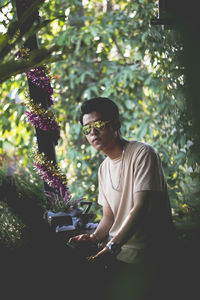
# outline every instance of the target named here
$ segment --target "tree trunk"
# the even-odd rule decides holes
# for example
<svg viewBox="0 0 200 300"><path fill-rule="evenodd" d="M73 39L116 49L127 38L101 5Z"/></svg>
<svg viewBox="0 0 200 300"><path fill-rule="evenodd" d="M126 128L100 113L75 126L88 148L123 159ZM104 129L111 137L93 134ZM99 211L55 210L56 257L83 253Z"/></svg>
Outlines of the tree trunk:
<svg viewBox="0 0 200 300"><path fill-rule="evenodd" d="M56 164L56 160L55 145L50 133L48 131L44 131L39 128L35 128L35 134L37 138L38 149L40 153L44 152L46 156L49 161L53 161L54 164ZM43 109L47 109L48 107L47 100L48 102L48 96L42 93L41 89L31 83L30 79L27 78L29 91L31 99L36 103L41 103ZM39 18L38 9L35 9L22 25L21 23L20 34L23 35L29 31L34 22L39 22ZM19 21L22 20L24 14L28 8L34 1L24 0L15 0L18 19ZM28 38L24 44L24 47L30 49L30 52L34 50L39 49L38 39L37 38L37 34L34 34ZM45 190L51 190L45 181L44 186Z"/></svg>

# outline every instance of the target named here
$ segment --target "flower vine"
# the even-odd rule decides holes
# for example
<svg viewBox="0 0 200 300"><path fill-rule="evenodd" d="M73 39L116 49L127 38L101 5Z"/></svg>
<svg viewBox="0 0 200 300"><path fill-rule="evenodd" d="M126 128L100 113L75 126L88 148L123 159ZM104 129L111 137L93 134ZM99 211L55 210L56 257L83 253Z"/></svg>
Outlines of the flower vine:
<svg viewBox="0 0 200 300"><path fill-rule="evenodd" d="M41 129L42 130L51 132L56 146L58 143L58 141L60 137L60 127L57 121L56 121L54 113L50 111L43 109L41 104L34 103L33 99L29 99L29 101L27 101L27 105L29 109L30 110L25 112L27 116L28 121L34 126Z"/></svg>
<svg viewBox="0 0 200 300"><path fill-rule="evenodd" d="M29 86L33 87L37 89L37 94L40 94L40 100L36 99L32 99L30 93L28 93L26 104L29 109L24 112L27 116L27 120L34 126L44 131L48 131L50 133L55 145L57 145L60 137L60 127L57 121L53 112L50 108L54 102L52 97L53 93L53 89L50 83L50 76L45 73L50 73L46 66L41 66L30 70L26 72L27 77L29 81ZM26 48L18 52L18 57L25 58L29 56L30 51ZM43 102L45 98L45 103ZM43 107L46 106L46 108ZM35 94L34 97L35 98Z"/></svg>
<svg viewBox="0 0 200 300"><path fill-rule="evenodd" d="M43 91L44 94L46 94L47 104L46 102L48 109L54 102L53 98L52 100L53 88L51 87L50 80L50 76L46 74L48 71L48 69L44 66L40 67L38 67L34 69L32 69L27 72L26 73L27 77L32 85Z"/></svg>
<svg viewBox="0 0 200 300"><path fill-rule="evenodd" d="M35 147L33 151L34 159L34 167L35 165L37 171L45 182L53 189L56 191L59 191L61 196L63 197L64 195L69 201L71 198L67 184L67 181L65 175L61 173L61 172L58 166L53 163L53 162L48 160L44 152L40 153L39 152Z"/></svg>
<svg viewBox="0 0 200 300"><path fill-rule="evenodd" d="M73 201L71 201L71 195L67 184L67 180L64 174L62 174L60 168L51 161L48 160L44 152L40 153L34 146L33 150L34 162L34 166L36 171L47 184L51 187L53 191L46 191L46 193L45 193L51 207L54 211L58 211L59 209L64 210L62 209L67 210L67 209L76 207L77 205L83 198L80 198Z"/></svg>
<svg viewBox="0 0 200 300"><path fill-rule="evenodd" d="M47 73L49 72L46 66L42 66L30 70L26 72L27 77L29 81L29 86L34 87L42 92L42 95L45 96L47 106L46 110L43 106L45 105L38 100L43 101L43 99L36 100L31 98L30 93L28 93L26 103L28 110L24 111L27 116L27 119L33 126L42 130L50 133L55 145L57 145L60 137L60 127L57 121L53 112L50 108L54 102L52 97L53 93L53 89L50 83L50 77ZM67 182L65 175L61 173L61 170L53 162L48 160L44 152L40 153L37 149L35 145L33 148L34 168L43 180L45 182L46 182L53 191L46 191L45 193L50 206L54 211L61 209L67 210L67 209L75 207L78 203L79 199L72 201ZM27 47L18 52L18 57L23 58L28 58L30 51Z"/></svg>
<svg viewBox="0 0 200 300"><path fill-rule="evenodd" d="M49 70L45 65L32 68L26 72L29 86L29 94L26 102L28 110L26 110L27 119L33 126L49 133L55 145L57 145L60 137L60 127L51 108L54 103L53 96L53 89L51 85L51 78L49 74ZM56 210L61 209L67 209L75 207L82 198L71 201L71 197L68 186L66 177L59 168L53 161L49 161L45 153L40 153L35 146L33 149L34 167L40 176L49 186L52 191L46 192L46 196L52 209ZM20 49L17 54L18 58L28 60L30 55L31 49L23 47L25 48ZM32 0L17 0L23 9L27 9L32 2ZM38 9L36 8L33 14L35 15L32 17L39 21L40 18Z"/></svg>
<svg viewBox="0 0 200 300"><path fill-rule="evenodd" d="M26 73L29 81L29 85L31 85L38 89L42 90L46 97L47 109L43 108L42 103L37 102L32 99L30 95L27 98L26 104L28 109L25 112L27 116L27 120L35 127L47 132L51 133L51 136L56 146L60 137L60 126L56 120L55 115L52 110L49 109L54 102L52 98L53 93L53 89L50 83L50 77L45 73L46 67L42 66L43 67L38 67L27 72ZM71 197L67 183L65 175L61 173L61 170L53 162L48 160L44 152L40 153L36 150L36 146L34 146L33 151L34 164L34 168L43 180L45 182L46 182L53 191L45 193L50 206L54 211L61 209L66 210L73 207L77 205L77 201L71 201Z"/></svg>

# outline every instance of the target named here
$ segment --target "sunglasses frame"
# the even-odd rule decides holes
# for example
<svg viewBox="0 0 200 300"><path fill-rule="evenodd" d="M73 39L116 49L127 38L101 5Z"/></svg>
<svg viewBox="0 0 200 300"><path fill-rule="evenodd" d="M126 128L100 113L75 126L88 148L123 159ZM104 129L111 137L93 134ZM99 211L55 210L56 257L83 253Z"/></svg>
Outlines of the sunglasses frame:
<svg viewBox="0 0 200 300"><path fill-rule="evenodd" d="M94 127L97 131L104 130L106 126L106 124L107 124L111 122L111 120L106 121L100 120L98 120L92 123L93 125L93 129ZM91 124L87 124L88 125L85 125L82 127L82 131L84 135L86 135L90 134L92 128ZM104 126L101 128L96 128L95 125L96 124L100 122L102 122L101 124ZM87 130L86 127L90 130L89 131L88 133L84 131Z"/></svg>

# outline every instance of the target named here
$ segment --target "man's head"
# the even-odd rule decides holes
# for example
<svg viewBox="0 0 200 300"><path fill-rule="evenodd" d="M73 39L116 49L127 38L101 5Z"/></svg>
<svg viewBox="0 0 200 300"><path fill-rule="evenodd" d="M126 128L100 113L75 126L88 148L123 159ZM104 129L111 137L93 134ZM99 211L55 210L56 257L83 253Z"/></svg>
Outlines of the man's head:
<svg viewBox="0 0 200 300"><path fill-rule="evenodd" d="M104 150L109 147L113 144L119 139L120 135L119 129L120 129L119 113L117 105L110 99L106 98L98 97L100 98L95 98L88 100L82 104L81 108L81 112L80 121L84 129L84 132L89 143L93 146L98 150Z"/></svg>
<svg viewBox="0 0 200 300"><path fill-rule="evenodd" d="M103 97L99 97L97 98L93 98L89 100L88 100L82 104L81 109L80 122L83 126L83 118L84 114L88 114L92 112L97 112L101 114L103 120L111 120L112 122L116 120L119 120L119 113L117 105L111 100L108 98Z"/></svg>

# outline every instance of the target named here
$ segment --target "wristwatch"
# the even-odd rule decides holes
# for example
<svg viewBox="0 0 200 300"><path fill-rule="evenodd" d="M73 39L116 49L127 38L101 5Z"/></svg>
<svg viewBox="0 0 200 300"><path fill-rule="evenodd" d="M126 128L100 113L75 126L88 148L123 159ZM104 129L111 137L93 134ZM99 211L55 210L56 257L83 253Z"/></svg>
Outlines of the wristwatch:
<svg viewBox="0 0 200 300"><path fill-rule="evenodd" d="M115 255L119 254L119 253L121 250L121 246L115 242L109 241L111 242L106 243L108 244L106 245L109 250L111 254Z"/></svg>

